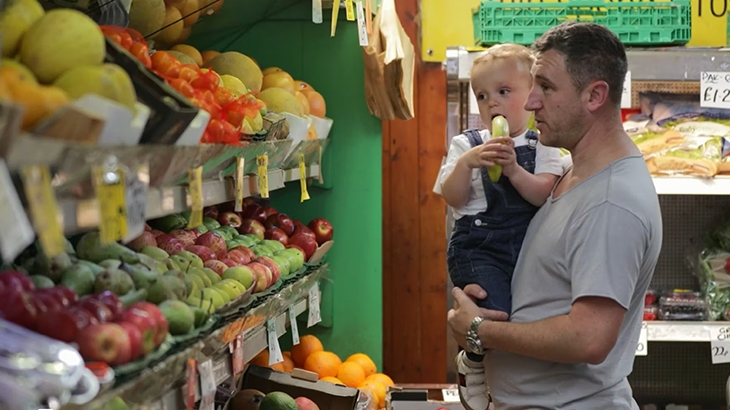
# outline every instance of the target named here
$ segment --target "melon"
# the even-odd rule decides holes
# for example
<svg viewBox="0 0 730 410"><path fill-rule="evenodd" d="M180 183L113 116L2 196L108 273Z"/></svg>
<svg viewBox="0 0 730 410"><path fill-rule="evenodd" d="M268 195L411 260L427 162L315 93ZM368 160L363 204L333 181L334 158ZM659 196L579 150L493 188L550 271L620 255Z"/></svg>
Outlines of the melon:
<svg viewBox="0 0 730 410"><path fill-rule="evenodd" d="M188 0L181 9L180 7L181 13L184 17L184 26L189 27L196 23L199 18L200 14L199 9L199 4L198 0Z"/></svg>
<svg viewBox="0 0 730 410"><path fill-rule="evenodd" d="M98 66L94 65L80 66L72 68L61 75L53 85L65 91L69 98L74 99L80 98L87 94L95 94L105 98L119 103L125 106L134 112L134 106L137 99L134 87L131 79L127 73L120 67L114 64L104 64Z"/></svg>
<svg viewBox="0 0 730 410"><path fill-rule="evenodd" d="M2 33L1 44L2 57L11 57L15 55L20 44L23 35L30 27L44 15L43 7L35 0L14 0L9 2L6 8L0 15L0 33Z"/></svg>
<svg viewBox="0 0 730 410"><path fill-rule="evenodd" d="M196 65L202 66L203 62L203 58L199 51L195 47L185 44L179 44L172 47L171 50L186 54L187 55L194 60ZM190 2L194 2L197 0L187 0Z"/></svg>
<svg viewBox="0 0 730 410"><path fill-rule="evenodd" d="M292 93L280 88L269 88L264 90L259 94L258 98L264 102L269 110L277 112L287 112L299 116L303 116L302 107L300 103Z"/></svg>
<svg viewBox="0 0 730 410"><path fill-rule="evenodd" d="M228 74L238 78L249 90L256 91L260 91L262 86L263 78L262 72L252 59L245 55L237 52L224 52L214 57L208 62L207 67L221 75Z"/></svg>
<svg viewBox="0 0 730 410"><path fill-rule="evenodd" d="M154 40L168 45L176 43L183 33L184 25L181 12L175 6L166 6L164 20L162 24L163 30L156 34L152 37Z"/></svg>
<svg viewBox="0 0 730 410"><path fill-rule="evenodd" d="M161 29L165 20L166 12L166 6L163 0L133 0L131 6L129 13L129 27L136 30L144 36L150 35Z"/></svg>
<svg viewBox="0 0 730 410"><path fill-rule="evenodd" d="M197 64L195 60L188 55L182 52L172 49L167 51L167 52L180 62L182 64L191 64L197 66Z"/></svg>

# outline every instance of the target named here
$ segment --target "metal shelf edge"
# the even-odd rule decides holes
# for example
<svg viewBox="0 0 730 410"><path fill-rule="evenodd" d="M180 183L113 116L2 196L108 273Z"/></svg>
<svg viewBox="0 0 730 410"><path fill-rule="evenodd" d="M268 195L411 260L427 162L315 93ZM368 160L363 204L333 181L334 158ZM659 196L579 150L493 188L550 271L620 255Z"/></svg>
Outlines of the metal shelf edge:
<svg viewBox="0 0 730 410"><path fill-rule="evenodd" d="M650 321L646 321L647 327L647 340L657 342L710 342L710 329L723 326L730 326L730 322L696 322Z"/></svg>
<svg viewBox="0 0 730 410"><path fill-rule="evenodd" d="M722 177L708 178L682 177L655 177L653 180L657 194L662 195L730 195L730 177Z"/></svg>

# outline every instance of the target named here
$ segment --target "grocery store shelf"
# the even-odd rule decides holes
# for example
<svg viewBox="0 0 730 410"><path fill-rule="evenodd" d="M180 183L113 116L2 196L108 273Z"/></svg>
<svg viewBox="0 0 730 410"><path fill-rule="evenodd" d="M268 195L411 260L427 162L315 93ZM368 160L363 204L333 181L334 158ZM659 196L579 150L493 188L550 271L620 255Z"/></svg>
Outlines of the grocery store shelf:
<svg viewBox="0 0 730 410"><path fill-rule="evenodd" d="M63 214L64 230L67 235L95 228L99 226L100 217L98 203L95 199L84 200L66 199L59 199L59 205ZM158 218L167 215L184 211L190 208L190 199L185 185L169 187L149 189L147 198L146 219ZM233 200L235 196L235 186L232 178L226 178L221 180L203 181L203 200L204 206L214 205ZM299 180L299 168L290 170L272 169L268 171L268 183L270 192L284 187L285 182ZM256 175L245 176L244 189L244 197L258 194L258 180ZM309 178L319 176L319 165L313 164L308 167L307 174Z"/></svg>
<svg viewBox="0 0 730 410"><path fill-rule="evenodd" d="M664 195L730 195L730 177L701 178L691 177L655 177L653 180L657 194Z"/></svg>
<svg viewBox="0 0 730 410"><path fill-rule="evenodd" d="M647 321L647 340L657 342L710 342L710 332L712 327L730 326L730 322L697 322Z"/></svg>
<svg viewBox="0 0 730 410"><path fill-rule="evenodd" d="M627 55L632 81L699 81L701 71L726 71L730 65L730 49L675 47L677 48L649 49L627 49Z"/></svg>

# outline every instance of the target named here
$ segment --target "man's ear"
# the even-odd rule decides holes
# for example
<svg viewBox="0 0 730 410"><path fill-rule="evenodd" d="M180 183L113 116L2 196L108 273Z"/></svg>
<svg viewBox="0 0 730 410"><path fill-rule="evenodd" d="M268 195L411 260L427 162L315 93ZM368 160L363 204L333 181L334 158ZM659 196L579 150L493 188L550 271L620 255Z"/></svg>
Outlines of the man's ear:
<svg viewBox="0 0 730 410"><path fill-rule="evenodd" d="M587 109L592 112L596 111L604 105L609 99L609 85L604 81L595 81L584 88L584 96Z"/></svg>

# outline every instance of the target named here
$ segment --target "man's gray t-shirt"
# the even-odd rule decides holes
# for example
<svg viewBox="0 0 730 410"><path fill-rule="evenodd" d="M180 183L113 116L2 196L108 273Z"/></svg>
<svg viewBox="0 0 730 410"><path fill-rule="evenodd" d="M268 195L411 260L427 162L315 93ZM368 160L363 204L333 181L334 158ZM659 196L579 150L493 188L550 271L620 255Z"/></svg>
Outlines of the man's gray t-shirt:
<svg viewBox="0 0 730 410"><path fill-rule="evenodd" d="M573 303L580 297L595 296L613 299L627 310L616 345L603 363L597 365L548 362L495 350L488 353L486 363L489 388L498 410L534 409L638 409L626 377L631 373L643 315L644 295L650 283L662 244L662 220L656 191L642 156L621 158L556 198L549 198L532 220L516 265L512 282L513 304L511 322L533 322L569 313Z"/></svg>

